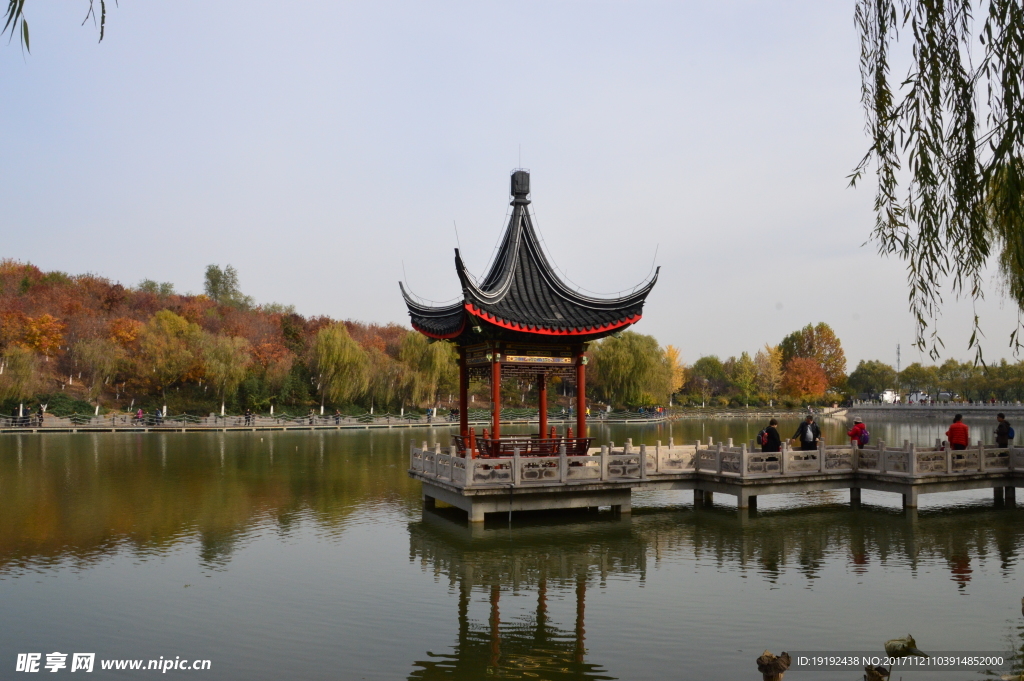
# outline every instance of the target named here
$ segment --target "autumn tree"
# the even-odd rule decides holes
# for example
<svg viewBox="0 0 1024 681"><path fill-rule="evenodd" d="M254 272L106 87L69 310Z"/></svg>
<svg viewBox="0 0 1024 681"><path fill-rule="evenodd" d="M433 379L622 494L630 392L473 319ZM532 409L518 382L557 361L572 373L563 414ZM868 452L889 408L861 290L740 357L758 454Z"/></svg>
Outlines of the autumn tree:
<svg viewBox="0 0 1024 681"><path fill-rule="evenodd" d="M829 325L822 322L816 325L808 325L786 336L780 344L783 366L787 366L792 359L797 357L814 359L825 372L829 388L840 389L846 384L846 358L840 341Z"/></svg>
<svg viewBox="0 0 1024 681"><path fill-rule="evenodd" d="M205 375L217 391L221 401L221 416L225 415L225 403L227 395L234 395L245 378L252 359L249 350L249 343L245 338L226 336L221 336L205 333L202 337L202 356Z"/></svg>
<svg viewBox="0 0 1024 681"><path fill-rule="evenodd" d="M369 364L367 354L355 340L351 338L344 323L334 323L320 329L315 338L312 355L312 363L321 397L321 413L323 413L326 400L330 400L335 403L349 401L363 393L367 386Z"/></svg>
<svg viewBox="0 0 1024 681"><path fill-rule="evenodd" d="M665 349L665 355L669 365L671 379L670 384L671 393L675 394L681 391L686 383L687 375L686 366L682 363L681 354L678 348L672 345L667 345Z"/></svg>
<svg viewBox="0 0 1024 681"><path fill-rule="evenodd" d="M786 364L782 388L785 394L803 400L813 400L822 397L828 388L828 379L824 370L814 359L807 357L794 357Z"/></svg>
<svg viewBox="0 0 1024 681"><path fill-rule="evenodd" d="M783 354L779 346L771 346L766 344L763 349L758 351L754 358L754 362L756 370L756 384L760 392L772 400L776 399L783 382Z"/></svg>
<svg viewBox="0 0 1024 681"><path fill-rule="evenodd" d="M253 361L265 383L272 393L281 390L291 371L295 361L295 355L281 343L273 342L266 342L256 345L251 352Z"/></svg>
<svg viewBox="0 0 1024 681"><path fill-rule="evenodd" d="M60 321L49 314L44 314L37 318L26 317L23 329L21 344L43 356L45 361L49 361L59 350L64 340L65 325Z"/></svg>

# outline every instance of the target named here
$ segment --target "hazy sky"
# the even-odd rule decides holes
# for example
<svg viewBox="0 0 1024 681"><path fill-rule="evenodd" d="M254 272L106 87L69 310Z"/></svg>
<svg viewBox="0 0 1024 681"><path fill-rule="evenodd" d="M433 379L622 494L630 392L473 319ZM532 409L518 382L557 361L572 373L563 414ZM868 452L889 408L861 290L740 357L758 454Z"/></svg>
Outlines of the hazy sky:
<svg viewBox="0 0 1024 681"><path fill-rule="evenodd" d="M124 0L110 10L103 44L91 24L80 26L88 2L26 2L33 53L24 57L16 40L0 48L0 255L71 273L94 272L129 285L146 278L173 282L179 291L200 292L207 263L233 264L245 291L261 302L293 303L302 314L408 324L397 283L403 276L420 296L443 301L460 294L452 260L457 233L469 267L480 275L495 245L508 209L508 173L518 164L531 169L535 216L550 254L571 280L593 291L614 293L646 277L656 256L662 271L637 330L680 347L685 361L752 351L807 323L828 322L841 337L851 363L874 357L895 363L896 344L903 343L903 365L916 359L902 263L881 258L867 241L873 222L871 184L849 190L846 177L867 148L859 99L858 50L852 0L784 2L303 2L163 2ZM988 359L1009 355L1007 340L1017 313L991 286L982 313ZM972 306L949 304L940 325L949 356L965 359Z"/></svg>

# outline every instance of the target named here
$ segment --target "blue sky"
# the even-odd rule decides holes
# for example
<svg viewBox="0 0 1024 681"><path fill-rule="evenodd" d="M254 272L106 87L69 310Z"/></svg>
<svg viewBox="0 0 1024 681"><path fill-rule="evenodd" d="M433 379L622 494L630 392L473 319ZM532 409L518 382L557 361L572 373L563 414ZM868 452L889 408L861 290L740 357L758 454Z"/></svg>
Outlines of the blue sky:
<svg viewBox="0 0 1024 681"><path fill-rule="evenodd" d="M262 302L294 303L299 312L379 322L408 322L396 283L404 277L418 295L441 301L459 294L452 259L457 236L469 266L481 274L504 225L510 170L519 165L532 169L533 209L550 254L571 280L593 291L614 293L646 277L656 256L663 273L637 330L680 347L685 361L752 351L809 322L829 322L843 341L852 365L862 357L895 361L895 345L902 342L904 363L916 360L902 264L880 258L870 243L872 186L848 189L846 176L867 148L859 100L858 43L851 2L315 2L281 6L280 2L123 2L110 9L104 43L90 24L80 25L88 3L27 1L33 52L25 57L15 41L0 48L0 255L74 273L91 271L129 285L149 277L198 293L207 263L234 264L245 292ZM1007 340L1017 313L991 286L982 313L987 358L1009 356ZM940 324L948 355L966 359L972 304L948 304Z"/></svg>

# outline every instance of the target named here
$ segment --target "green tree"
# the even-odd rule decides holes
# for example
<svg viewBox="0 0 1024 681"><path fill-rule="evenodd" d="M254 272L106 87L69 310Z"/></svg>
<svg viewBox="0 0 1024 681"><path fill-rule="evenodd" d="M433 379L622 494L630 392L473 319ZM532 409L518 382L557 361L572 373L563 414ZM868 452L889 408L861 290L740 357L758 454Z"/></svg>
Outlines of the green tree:
<svg viewBox="0 0 1024 681"><path fill-rule="evenodd" d="M896 381L896 373L893 367L880 361L874 360L861 360L853 372L849 375L847 382L850 389L856 393L862 393L877 394L887 389L895 387Z"/></svg>
<svg viewBox="0 0 1024 681"><path fill-rule="evenodd" d="M170 282L159 282L149 279L145 279L140 282L136 288L137 291L154 294L164 297L175 294L174 285Z"/></svg>
<svg viewBox="0 0 1024 681"><path fill-rule="evenodd" d="M452 383L458 372L457 355L453 344L446 342L432 342L420 333L408 333L402 339L399 354L399 359L407 369L405 380L406 389L403 394L415 404L425 402L434 403L437 399L438 392L442 385Z"/></svg>
<svg viewBox="0 0 1024 681"><path fill-rule="evenodd" d="M820 323L813 326L809 324L803 328L788 335L779 345L782 352L782 363L786 367L794 357L814 359L825 372L829 388L842 389L846 382L846 357L840 341L828 324Z"/></svg>
<svg viewBox="0 0 1024 681"><path fill-rule="evenodd" d="M926 392L934 397L936 389L938 385L937 370L936 366L924 366L916 362L909 365L901 371L899 378L900 388L911 392L918 391Z"/></svg>
<svg viewBox="0 0 1024 681"><path fill-rule="evenodd" d="M37 386L38 378L38 356L32 350L17 344L13 344L6 348L0 358L0 401L11 399L24 399L30 396Z"/></svg>
<svg viewBox="0 0 1024 681"><path fill-rule="evenodd" d="M243 294L240 289L237 271L233 266L228 265L222 269L217 265L212 264L207 266L205 274L204 292L210 298L220 304L247 310L253 308L254 302L252 298Z"/></svg>
<svg viewBox="0 0 1024 681"><path fill-rule="evenodd" d="M323 327L315 337L313 351L313 369L321 396L321 414L327 400L337 403L347 402L361 395L368 385L369 360L365 351L349 334L346 325L340 322Z"/></svg>
<svg viewBox="0 0 1024 681"><path fill-rule="evenodd" d="M741 353L740 357L732 362L729 378L731 384L736 390L740 399L746 404L749 403L750 397L753 393L756 385L757 373L757 368L754 362L746 351Z"/></svg>
<svg viewBox="0 0 1024 681"><path fill-rule="evenodd" d="M125 358L124 349L118 344L106 338L90 338L76 342L74 349L75 355L89 377L89 385L88 396L95 401L99 396L105 381L112 379Z"/></svg>
<svg viewBox="0 0 1024 681"><path fill-rule="evenodd" d="M587 372L596 391L608 403L632 407L647 406L667 402L671 391L672 372L667 356L654 337L627 330L617 336L606 338L591 346L590 355L593 361Z"/></svg>
<svg viewBox="0 0 1024 681"><path fill-rule="evenodd" d="M206 377L216 390L221 400L221 415L225 415L225 404L227 395L234 395L245 378L252 361L249 341L241 337L221 336L207 333L203 335L202 350L204 368Z"/></svg>
<svg viewBox="0 0 1024 681"><path fill-rule="evenodd" d="M911 310L918 323L917 345L937 358L941 343L934 327L942 302L942 285L948 281L955 296L967 295L976 300L983 296L983 270L995 252L1009 292L1020 309L1024 309L1024 123L1022 76L1024 72L1024 5L1018 0L980 0L980 20L975 21L975 0L857 0L855 18L861 37L862 98L872 145L851 176L851 185L859 181L873 162L877 167L876 220L873 235L882 254L898 256L907 263ZM890 79L892 45L902 35L911 39L910 62L906 75L897 75L898 94ZM980 355L978 318L969 343Z"/></svg>
<svg viewBox="0 0 1024 681"><path fill-rule="evenodd" d="M140 375L150 377L166 399L166 388L176 382L183 380L193 367L197 359L193 348L197 348L201 337L201 329L195 324L190 322L168 310L159 310L142 328L139 338L139 349Z"/></svg>

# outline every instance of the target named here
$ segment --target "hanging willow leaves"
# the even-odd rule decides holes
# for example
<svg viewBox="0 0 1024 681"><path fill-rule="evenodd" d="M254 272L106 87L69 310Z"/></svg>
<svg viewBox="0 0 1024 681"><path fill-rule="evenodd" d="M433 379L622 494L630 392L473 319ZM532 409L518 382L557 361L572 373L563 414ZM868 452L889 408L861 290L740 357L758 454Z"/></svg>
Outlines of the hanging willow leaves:
<svg viewBox="0 0 1024 681"><path fill-rule="evenodd" d="M24 15L25 0L8 0L8 6L3 16L4 26L0 34L4 35L10 30L12 38L17 33L20 37L22 48L30 54L29 27ZM103 40L105 34L106 10L106 0L99 0L99 15L97 19L96 6L96 0L89 0L87 13L83 21L83 25L91 18L95 25L98 20L99 36L99 43Z"/></svg>
<svg viewBox="0 0 1024 681"><path fill-rule="evenodd" d="M944 0L856 0L855 22L861 34L862 97L871 147L849 178L854 186L874 163L877 170L876 221L872 235L882 254L898 256L907 263L910 308L917 321L917 346L937 358L942 344L935 325L943 300L941 287L948 283L955 297L984 298L982 274L991 255L996 254L1005 289L1020 309L1024 309L1024 220L1020 195L1024 110L1021 105L1024 43L1024 8L1018 0ZM891 49L903 30L912 46L908 74L894 91L890 75ZM970 343L980 361L981 329L976 315ZM978 22L973 13L976 5L986 11ZM1019 324L1010 341L1019 348Z"/></svg>

